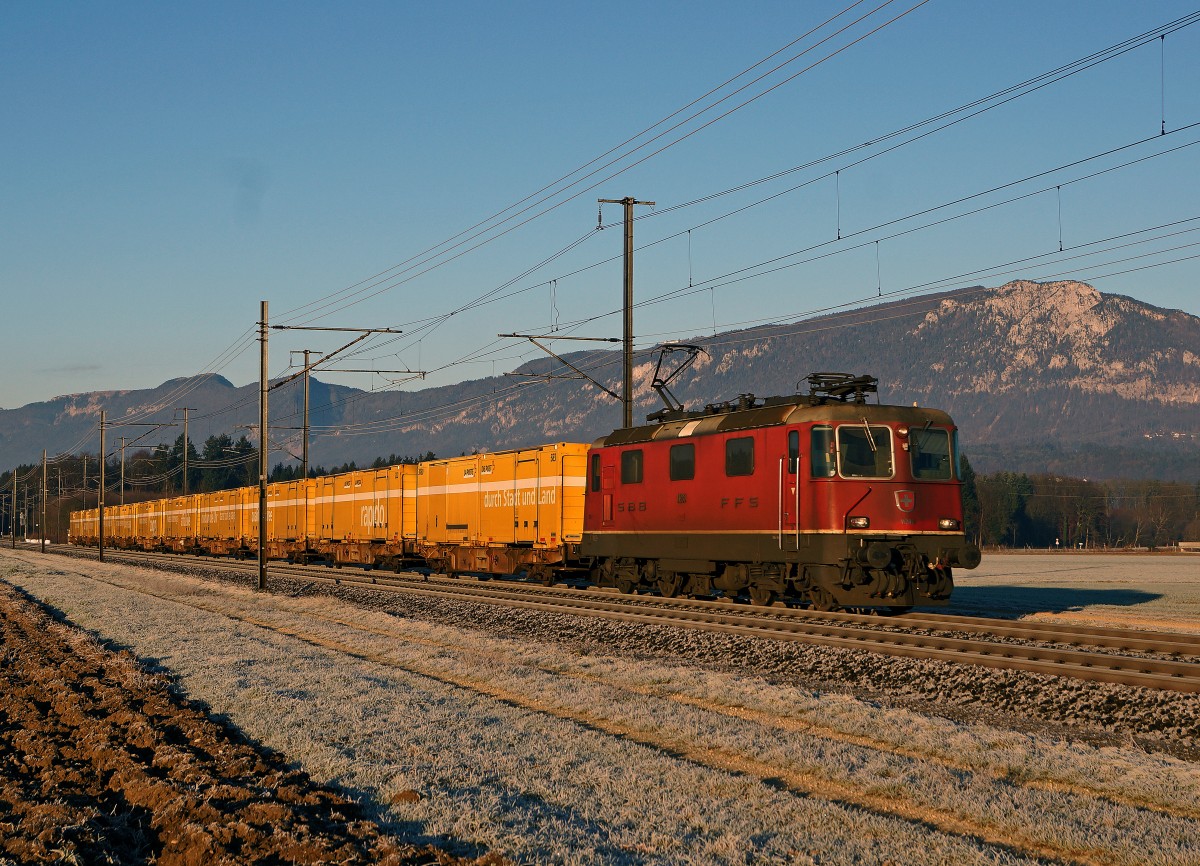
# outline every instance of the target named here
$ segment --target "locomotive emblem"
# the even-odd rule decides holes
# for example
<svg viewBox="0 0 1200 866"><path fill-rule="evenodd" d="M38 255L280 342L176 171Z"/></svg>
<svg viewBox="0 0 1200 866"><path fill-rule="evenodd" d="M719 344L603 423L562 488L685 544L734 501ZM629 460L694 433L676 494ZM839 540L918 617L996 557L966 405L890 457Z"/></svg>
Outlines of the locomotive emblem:
<svg viewBox="0 0 1200 866"><path fill-rule="evenodd" d="M907 490L901 490L894 493L897 508L901 511L907 513L911 512L915 505L915 496L913 491Z"/></svg>

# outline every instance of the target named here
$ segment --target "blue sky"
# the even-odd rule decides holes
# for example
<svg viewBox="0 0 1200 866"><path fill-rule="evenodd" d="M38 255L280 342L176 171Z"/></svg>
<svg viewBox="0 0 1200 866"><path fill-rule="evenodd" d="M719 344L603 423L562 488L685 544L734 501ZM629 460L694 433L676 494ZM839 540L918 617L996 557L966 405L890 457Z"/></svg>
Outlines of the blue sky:
<svg viewBox="0 0 1200 866"><path fill-rule="evenodd" d="M370 343L353 367L436 370L430 384L501 373L538 353L496 333L535 332L598 316L571 334L619 336L620 264L620 230L596 232L597 198L638 197L658 204L638 211L637 299L699 287L636 312L639 346L765 321L791 321L835 305L869 303L875 295L1028 278L1079 278L1156 305L1200 314L1200 258L1200 230L1165 239L1163 229L1120 251L1109 238L1200 216L1200 145L1157 156L1200 139L1200 92L1200 23L911 144L824 178L873 151L862 151L688 208L673 207L808 163L1022 82L1196 11L1174 2L928 2L866 36L920 0L865 3L759 69L760 73L882 4L872 16L639 153L638 158L692 130L697 132L588 191L631 159L547 202L553 211L433 269L387 270L458 234L625 141L845 9L843 3L109 3L11 3L0 5L0 73L6 126L0 140L0 276L5 310L0 337L0 405L7 408L79 391L139 388L213 369L240 385L257 378L257 347L245 338L266 298L274 321L345 327L400 327L405 337ZM1041 189L1053 190L900 237L888 237L921 221L875 226L1117 148L1119 152L941 211L924 222ZM273 333L271 372L286 370L289 349L336 347L338 336ZM329 308L288 313L379 274L390 278ZM862 35L864 39L705 128L697 127ZM730 284L725 275L823 244L779 263L795 266ZM503 299L421 327L504 286ZM394 387L378 375L326 377L358 387ZM1082 175L1144 157L1145 161L1085 181ZM620 207L606 205L605 223L618 221ZM579 246L535 269L578 239Z"/></svg>

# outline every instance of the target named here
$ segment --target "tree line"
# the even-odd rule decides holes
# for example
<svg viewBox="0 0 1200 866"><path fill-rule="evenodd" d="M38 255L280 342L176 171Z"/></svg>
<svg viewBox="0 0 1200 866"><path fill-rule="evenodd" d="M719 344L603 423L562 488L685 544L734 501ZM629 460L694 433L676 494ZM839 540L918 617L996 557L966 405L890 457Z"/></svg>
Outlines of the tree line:
<svg viewBox="0 0 1200 866"><path fill-rule="evenodd" d="M1200 540L1200 481L1189 483L1148 480L1094 480L1059 475L1000 472L977 475L963 458L963 493L966 534L982 546L1017 548L1154 548L1172 546L1182 540Z"/></svg>

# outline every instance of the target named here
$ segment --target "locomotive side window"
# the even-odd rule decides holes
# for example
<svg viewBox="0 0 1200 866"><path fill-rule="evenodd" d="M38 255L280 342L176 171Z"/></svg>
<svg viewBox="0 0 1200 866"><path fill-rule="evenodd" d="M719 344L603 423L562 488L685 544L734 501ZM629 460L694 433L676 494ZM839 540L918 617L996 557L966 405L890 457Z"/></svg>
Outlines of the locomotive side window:
<svg viewBox="0 0 1200 866"><path fill-rule="evenodd" d="M623 452L621 456L621 483L626 484L641 483L643 478L643 451L638 449Z"/></svg>
<svg viewBox="0 0 1200 866"><path fill-rule="evenodd" d="M591 454L591 491L596 492L601 489L601 465L600 454Z"/></svg>
<svg viewBox="0 0 1200 866"><path fill-rule="evenodd" d="M754 441L752 437L741 437L726 440L726 476L741 476L752 475L754 471Z"/></svg>
<svg viewBox="0 0 1200 866"><path fill-rule="evenodd" d="M836 473L836 454L832 427L826 426L814 426L811 431L810 465L812 478L826 478L833 477Z"/></svg>
<svg viewBox="0 0 1200 866"><path fill-rule="evenodd" d="M672 481L693 479L695 475L695 445L690 443L672 445L669 452L669 476Z"/></svg>
<svg viewBox="0 0 1200 866"><path fill-rule="evenodd" d="M862 425L842 425L837 429L839 467L842 477L879 478L889 478L893 473L890 427L880 426L867 428Z"/></svg>
<svg viewBox="0 0 1200 866"><path fill-rule="evenodd" d="M798 470L798 466L800 454L799 447L799 431L793 430L788 432L788 472L794 475Z"/></svg>
<svg viewBox="0 0 1200 866"><path fill-rule="evenodd" d="M923 480L950 480L952 476L952 464L949 433L944 429L930 428L923 430L913 429L911 436L910 453L913 478Z"/></svg>

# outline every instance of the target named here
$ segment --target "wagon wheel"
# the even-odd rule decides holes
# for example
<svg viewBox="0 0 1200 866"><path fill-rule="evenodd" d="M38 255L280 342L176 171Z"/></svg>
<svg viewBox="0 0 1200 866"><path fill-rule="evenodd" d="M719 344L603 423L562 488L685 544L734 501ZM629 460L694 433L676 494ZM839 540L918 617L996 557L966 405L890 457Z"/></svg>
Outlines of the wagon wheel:
<svg viewBox="0 0 1200 866"><path fill-rule="evenodd" d="M619 576L616 580L616 586L619 592L623 594L633 594L637 585L636 580L630 577L624 576Z"/></svg>
<svg viewBox="0 0 1200 866"><path fill-rule="evenodd" d="M555 582L555 578L551 569L545 566L537 566L530 569L529 576L532 580L543 586L548 587L553 586Z"/></svg>
<svg viewBox="0 0 1200 866"><path fill-rule="evenodd" d="M808 592L810 604L814 610L830 612L841 609L830 591L821 586L812 586Z"/></svg>
<svg viewBox="0 0 1200 866"><path fill-rule="evenodd" d="M776 598L776 593L772 590L753 583L748 589L748 593L752 604L759 606L769 606L773 604Z"/></svg>
<svg viewBox="0 0 1200 866"><path fill-rule="evenodd" d="M659 574L656 585L662 596L666 598L673 598L679 595L684 582L684 576L677 572L666 571Z"/></svg>

